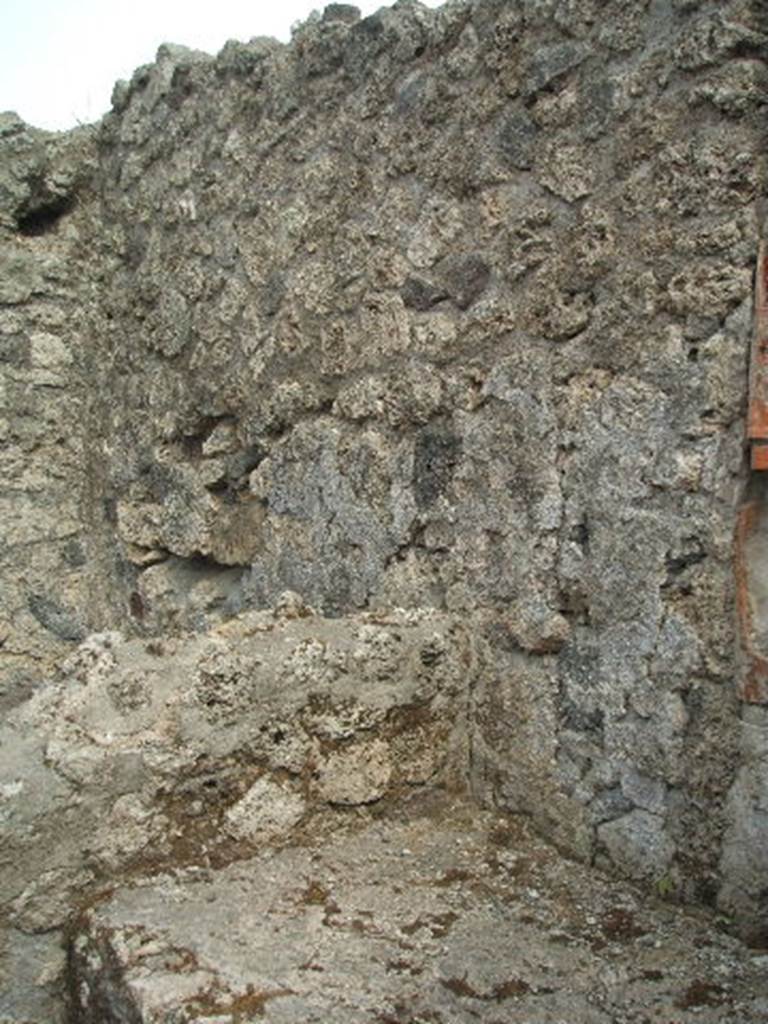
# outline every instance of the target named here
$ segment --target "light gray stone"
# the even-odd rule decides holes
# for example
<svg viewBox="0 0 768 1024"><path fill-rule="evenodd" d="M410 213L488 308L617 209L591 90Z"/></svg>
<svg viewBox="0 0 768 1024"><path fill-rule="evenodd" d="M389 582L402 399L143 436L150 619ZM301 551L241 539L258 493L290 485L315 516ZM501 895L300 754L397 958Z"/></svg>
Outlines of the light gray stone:
<svg viewBox="0 0 768 1024"><path fill-rule="evenodd" d="M760 965L749 961L742 946L711 931L706 921L671 908L651 909L629 889L561 859L514 822L434 797L431 802L404 804L405 820L349 825L304 847L281 850L219 871L195 871L140 880L87 913L73 942L72 959L80 1019L86 1024L133 1020L147 1024L175 1019L229 1021L241 1014L294 1024L326 1020L356 1022L363 1015L399 1017L406 1012L415 1020L546 1019L602 1024L648 1012L649 1006L671 1007L677 1021L720 1022L727 1011L735 1022L758 1021L760 1010L755 996L763 982Z"/></svg>

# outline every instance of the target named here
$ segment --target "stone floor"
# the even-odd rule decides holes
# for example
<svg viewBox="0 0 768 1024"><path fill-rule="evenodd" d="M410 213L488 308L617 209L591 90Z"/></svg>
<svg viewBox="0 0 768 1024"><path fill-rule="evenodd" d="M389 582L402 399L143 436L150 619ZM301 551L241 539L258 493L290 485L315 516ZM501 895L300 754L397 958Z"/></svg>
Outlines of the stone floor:
<svg viewBox="0 0 768 1024"><path fill-rule="evenodd" d="M202 867L142 880L110 894L84 914L72 949L74 1019L82 1024L183 1024L194 1021L221 1024L267 1021L283 1024L460 1024L478 1021L493 1024L657 1024L742 1024L768 1021L768 951L750 950L721 930L721 923L702 913L690 913L567 861L529 833L522 821L497 817L436 794L409 801L384 818L367 813L345 816L295 846L272 850L221 869Z"/></svg>

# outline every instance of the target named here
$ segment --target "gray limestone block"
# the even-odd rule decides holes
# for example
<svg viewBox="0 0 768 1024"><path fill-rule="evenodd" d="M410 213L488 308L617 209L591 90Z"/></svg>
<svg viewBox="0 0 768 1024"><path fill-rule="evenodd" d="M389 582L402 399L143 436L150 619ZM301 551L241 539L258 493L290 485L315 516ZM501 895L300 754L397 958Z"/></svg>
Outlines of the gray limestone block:
<svg viewBox="0 0 768 1024"><path fill-rule="evenodd" d="M674 846L665 833L663 816L643 810L634 810L629 813L599 826L597 830L598 841L606 851L611 863L624 875L658 881L664 878L669 868L674 851Z"/></svg>

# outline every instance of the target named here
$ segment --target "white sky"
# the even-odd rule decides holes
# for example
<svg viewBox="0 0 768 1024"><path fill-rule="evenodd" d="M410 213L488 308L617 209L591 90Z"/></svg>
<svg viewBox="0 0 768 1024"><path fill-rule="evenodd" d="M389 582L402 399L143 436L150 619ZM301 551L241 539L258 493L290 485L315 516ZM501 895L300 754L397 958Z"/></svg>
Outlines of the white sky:
<svg viewBox="0 0 768 1024"><path fill-rule="evenodd" d="M129 78L136 67L152 61L161 42L174 42L216 54L229 38L245 40L265 34L287 42L292 24L305 19L314 8L322 9L325 0L278 0L213 0L203 3L193 0L0 0L0 110L14 110L26 121L38 127L59 130L97 119L108 109L114 81ZM384 0L356 0L364 16L381 7ZM440 0L424 0L429 7L437 7Z"/></svg>

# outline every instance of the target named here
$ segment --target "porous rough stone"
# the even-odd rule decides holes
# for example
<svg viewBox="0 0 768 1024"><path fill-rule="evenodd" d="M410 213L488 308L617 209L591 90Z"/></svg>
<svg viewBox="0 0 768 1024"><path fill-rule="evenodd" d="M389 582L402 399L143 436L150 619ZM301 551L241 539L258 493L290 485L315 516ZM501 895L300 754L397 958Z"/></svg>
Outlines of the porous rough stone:
<svg viewBox="0 0 768 1024"><path fill-rule="evenodd" d="M264 777L253 784L239 800L228 809L225 815L225 827L234 838L255 842L280 836L300 822L306 810L306 803L303 797Z"/></svg>
<svg viewBox="0 0 768 1024"><path fill-rule="evenodd" d="M11 712L0 728L0 846L3 856L0 897L5 919L0 935L11 951L0 964L0 1008L46 1005L38 1020L58 1019L44 992L61 988L65 963L60 943L76 906L92 898L107 878L129 877L142 870L230 862L266 844L300 840L333 805L353 808L376 801L383 805L417 786L467 790L469 727L467 712L474 660L466 628L451 618L429 610L329 620L314 615L295 595L285 594L277 610L248 613L207 634L149 640L126 640L116 633L93 634L64 663L59 677ZM15 961L37 936L51 969L21 971Z"/></svg>
<svg viewBox="0 0 768 1024"><path fill-rule="evenodd" d="M0 114L0 726L1 1012L13 1024L63 1020L61 941L78 911L133 874L232 861L268 844L300 843L323 821L393 807L413 790L453 789L500 813L525 816L563 852L691 904L717 905L752 943L766 943L766 711L749 665L768 663L765 589L768 493L744 446L755 260L765 229L766 11L754 0L571 0L452 0L437 10L406 0L363 19L349 4L333 4L295 29L292 41L229 42L216 57L169 44L114 92L112 111L98 124L54 136Z"/></svg>

